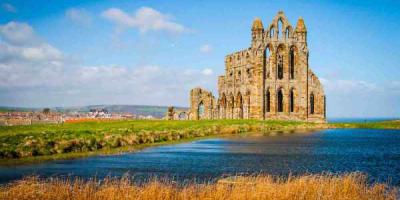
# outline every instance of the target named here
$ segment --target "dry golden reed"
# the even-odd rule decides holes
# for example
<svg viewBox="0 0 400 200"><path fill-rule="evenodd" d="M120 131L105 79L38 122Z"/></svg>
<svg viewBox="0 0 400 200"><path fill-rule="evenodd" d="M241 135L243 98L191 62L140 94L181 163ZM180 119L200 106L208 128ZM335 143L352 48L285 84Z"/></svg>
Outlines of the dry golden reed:
<svg viewBox="0 0 400 200"><path fill-rule="evenodd" d="M397 199L398 195L398 190L385 184L368 184L366 180L366 176L358 173L353 173L341 176L329 175L309 175L294 177L282 178L265 175L242 177L237 177L221 180L217 183L177 185L172 182L167 182L154 180L142 185L138 185L134 184L127 179L106 179L102 181L91 180L85 181L79 179L69 180L63 180L58 178L42 180L36 177L29 177L0 187L0 199L53 200L63 199L90 200L133 199L142 199L146 200L157 199L167 200L172 199L265 199L293 199L346 200L367 199L371 200L390 199Z"/></svg>

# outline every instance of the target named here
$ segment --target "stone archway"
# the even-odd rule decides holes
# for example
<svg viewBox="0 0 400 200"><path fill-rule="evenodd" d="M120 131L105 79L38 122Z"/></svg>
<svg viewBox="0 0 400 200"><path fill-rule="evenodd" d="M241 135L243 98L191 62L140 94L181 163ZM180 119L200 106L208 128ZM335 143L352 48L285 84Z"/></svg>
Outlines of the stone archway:
<svg viewBox="0 0 400 200"><path fill-rule="evenodd" d="M269 88L267 88L265 95L265 112L267 113L271 112L271 93Z"/></svg>
<svg viewBox="0 0 400 200"><path fill-rule="evenodd" d="M285 50L286 52L285 46L281 44L281 45L278 46L277 51L277 60L276 62L277 66L276 73L276 77L279 81L280 80L284 79L285 75L284 74L286 73L285 66Z"/></svg>
<svg viewBox="0 0 400 200"><path fill-rule="evenodd" d="M232 93L231 92L227 98L226 115L226 119L234 119L235 109L234 110L235 106L234 106L235 104L234 97Z"/></svg>
<svg viewBox="0 0 400 200"><path fill-rule="evenodd" d="M200 119L204 119L205 117L205 109L203 101L201 101L198 106L197 113L198 114L197 118Z"/></svg>
<svg viewBox="0 0 400 200"><path fill-rule="evenodd" d="M296 67L297 60L296 62L297 56L297 47L294 45L290 47L289 54L289 78L292 79L296 79L296 68L297 66Z"/></svg>
<svg viewBox="0 0 400 200"><path fill-rule="evenodd" d="M277 93L277 111L279 112L283 112L284 110L283 94L283 92L281 88L280 88Z"/></svg>
<svg viewBox="0 0 400 200"><path fill-rule="evenodd" d="M223 93L221 98L220 101L220 118L222 119L226 119L226 114L227 110L226 112L227 106L227 102L225 93Z"/></svg>
<svg viewBox="0 0 400 200"><path fill-rule="evenodd" d="M187 114L184 110L182 113L181 111L178 115L178 119L181 120L187 120L189 115L188 116L188 112Z"/></svg>
<svg viewBox="0 0 400 200"><path fill-rule="evenodd" d="M296 102L295 95L295 89L293 88L290 89L289 98L289 112L291 112L291 113L295 112L295 107L296 105L295 100Z"/></svg>
<svg viewBox="0 0 400 200"><path fill-rule="evenodd" d="M236 108L237 112L236 117L238 119L243 119L243 99L241 93L239 92L236 98Z"/></svg>

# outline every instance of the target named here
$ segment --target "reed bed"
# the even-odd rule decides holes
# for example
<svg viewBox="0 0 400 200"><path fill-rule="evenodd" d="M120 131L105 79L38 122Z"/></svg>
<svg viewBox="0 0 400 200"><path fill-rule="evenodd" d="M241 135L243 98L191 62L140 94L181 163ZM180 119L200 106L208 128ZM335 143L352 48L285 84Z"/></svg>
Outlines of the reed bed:
<svg viewBox="0 0 400 200"><path fill-rule="evenodd" d="M278 200L283 199L320 199L339 200L347 199L351 200L360 199L380 200L387 199L398 199L398 189L386 184L368 184L366 175L358 173L351 173L344 175L331 175L327 174L315 175L291 176L287 178L277 177L266 175L250 176L244 177L240 176L222 180L212 183L206 183L202 184L194 183L179 185L171 181L165 181L153 180L141 185L134 184L128 178L99 180L65 179L52 178L48 179L40 179L36 177L29 177L6 185L0 186L0 199L8 200L15 199L29 199L56 200L60 199L93 200L132 199L144 199L148 200L157 199L167 200L172 199L270 199Z"/></svg>

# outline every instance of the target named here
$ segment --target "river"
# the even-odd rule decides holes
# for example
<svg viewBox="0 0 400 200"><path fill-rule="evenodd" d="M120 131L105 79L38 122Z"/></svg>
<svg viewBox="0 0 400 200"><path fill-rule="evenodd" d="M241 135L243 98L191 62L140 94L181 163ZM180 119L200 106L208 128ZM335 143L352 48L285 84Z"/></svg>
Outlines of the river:
<svg viewBox="0 0 400 200"><path fill-rule="evenodd" d="M119 177L125 175L133 176L135 180L147 180L154 177L173 179L179 181L191 180L202 181L211 181L218 177L234 175L242 175L264 173L285 176L290 174L297 175L327 172L334 173L342 173L358 171L368 174L370 182L386 182L393 185L400 186L400 130L339 129L331 129L321 131L285 134L274 134L270 136L250 135L246 134L234 136L209 138L185 143L148 148L141 151L115 155L99 156L70 160L62 160L19 166L0 167L0 183L6 183L33 174L43 177L55 176L60 177L75 177L88 178L93 177L102 178L106 176Z"/></svg>

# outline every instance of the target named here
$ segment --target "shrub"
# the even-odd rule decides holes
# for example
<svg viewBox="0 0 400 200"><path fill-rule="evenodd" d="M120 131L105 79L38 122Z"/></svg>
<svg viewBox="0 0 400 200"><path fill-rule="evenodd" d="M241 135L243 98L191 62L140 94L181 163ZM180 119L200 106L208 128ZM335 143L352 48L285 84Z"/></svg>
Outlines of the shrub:
<svg viewBox="0 0 400 200"><path fill-rule="evenodd" d="M17 150L10 149L6 149L4 150L3 150L1 154L2 154L4 158L19 158L19 156L18 152L15 151Z"/></svg>
<svg viewBox="0 0 400 200"><path fill-rule="evenodd" d="M128 145L135 145L139 143L138 138L138 136L133 134L126 136L123 138L124 142Z"/></svg>
<svg viewBox="0 0 400 200"><path fill-rule="evenodd" d="M117 137L116 137L112 140L111 140L110 144L112 148L120 147L121 145L121 138Z"/></svg>
<svg viewBox="0 0 400 200"><path fill-rule="evenodd" d="M60 141L56 143L54 148L57 153L65 153L70 152L72 151L72 147L70 142L65 140L61 140L63 141Z"/></svg>

